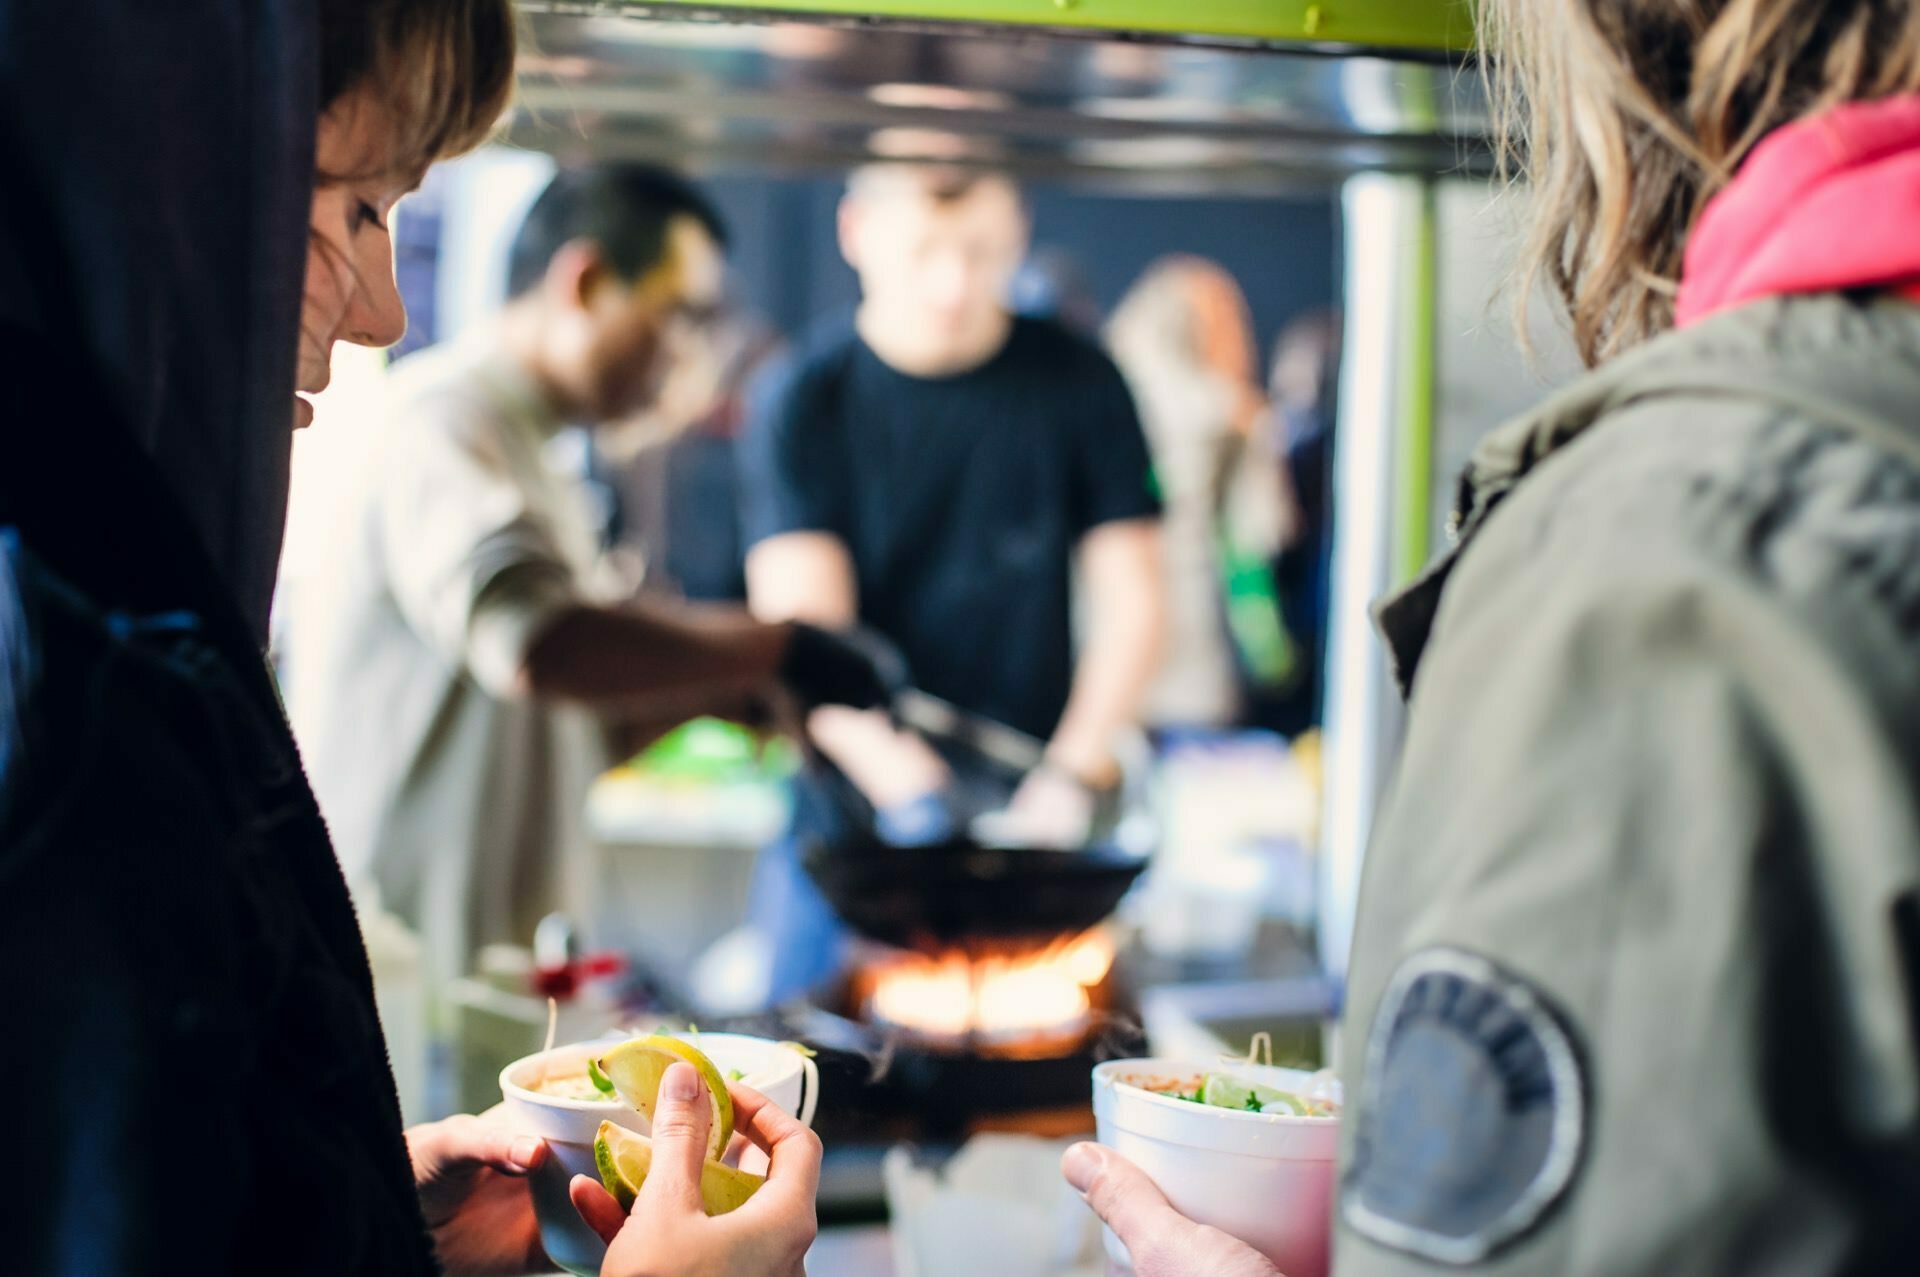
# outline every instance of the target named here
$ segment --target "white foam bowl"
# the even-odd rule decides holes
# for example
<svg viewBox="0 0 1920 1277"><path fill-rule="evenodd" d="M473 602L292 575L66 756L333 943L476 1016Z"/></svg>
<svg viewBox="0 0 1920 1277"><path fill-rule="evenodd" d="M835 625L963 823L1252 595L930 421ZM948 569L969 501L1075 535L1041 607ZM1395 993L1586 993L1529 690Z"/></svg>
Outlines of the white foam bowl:
<svg viewBox="0 0 1920 1277"><path fill-rule="evenodd" d="M1329 1264L1339 1123L1334 1117L1301 1117L1234 1111L1159 1095L1131 1082L1193 1078L1217 1070L1287 1091L1306 1091L1313 1076L1303 1071L1260 1066L1162 1059L1110 1061L1093 1069L1093 1100L1098 1140L1144 1170L1181 1214L1247 1242L1289 1277L1325 1277ZM1110 1229L1104 1236L1109 1257L1130 1270L1130 1258Z"/></svg>
<svg viewBox="0 0 1920 1277"><path fill-rule="evenodd" d="M573 1175L583 1174L599 1180L592 1147L600 1122L609 1120L642 1134L649 1134L648 1119L617 1097L607 1101L570 1099L533 1090L547 1076L583 1073L587 1059L600 1056L626 1038L615 1037L556 1048L518 1060L502 1071L500 1081L507 1117L516 1131L544 1139L551 1155L531 1177L532 1194L545 1248L555 1264L581 1277L597 1277L606 1247L572 1207L567 1190ZM760 1092L776 1105L810 1126L818 1100L819 1076L813 1061L794 1049L767 1039L724 1033L670 1034L693 1043L726 1075L737 1069L742 1084ZM764 1151L750 1146L741 1158L741 1168L763 1174L768 1164Z"/></svg>

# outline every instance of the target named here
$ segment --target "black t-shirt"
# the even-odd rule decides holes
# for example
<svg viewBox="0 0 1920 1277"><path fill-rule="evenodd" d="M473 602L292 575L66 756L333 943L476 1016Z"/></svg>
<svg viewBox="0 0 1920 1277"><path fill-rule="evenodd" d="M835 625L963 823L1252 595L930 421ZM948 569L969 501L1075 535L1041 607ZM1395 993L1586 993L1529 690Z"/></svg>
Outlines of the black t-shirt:
<svg viewBox="0 0 1920 1277"><path fill-rule="evenodd" d="M1157 516L1148 451L1134 406L1117 368L1095 345L1050 322L1020 318L997 355L971 371L944 378L906 376L883 363L843 319L817 335L762 396L739 447L747 544L792 531L832 532L848 546L856 569L860 619L900 646L918 687L1043 738L1051 734L1065 705L1072 675L1069 578L1073 551L1084 533L1106 522Z"/></svg>

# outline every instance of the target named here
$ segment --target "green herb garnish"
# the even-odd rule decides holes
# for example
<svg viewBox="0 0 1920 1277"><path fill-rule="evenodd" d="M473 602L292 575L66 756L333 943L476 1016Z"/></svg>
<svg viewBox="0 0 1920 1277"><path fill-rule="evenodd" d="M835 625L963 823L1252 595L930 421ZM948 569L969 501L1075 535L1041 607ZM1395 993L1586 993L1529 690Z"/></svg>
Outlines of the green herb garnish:
<svg viewBox="0 0 1920 1277"><path fill-rule="evenodd" d="M613 1095L616 1089L614 1085L599 1068L597 1061L589 1058L587 1068L589 1079L596 1090L605 1095Z"/></svg>

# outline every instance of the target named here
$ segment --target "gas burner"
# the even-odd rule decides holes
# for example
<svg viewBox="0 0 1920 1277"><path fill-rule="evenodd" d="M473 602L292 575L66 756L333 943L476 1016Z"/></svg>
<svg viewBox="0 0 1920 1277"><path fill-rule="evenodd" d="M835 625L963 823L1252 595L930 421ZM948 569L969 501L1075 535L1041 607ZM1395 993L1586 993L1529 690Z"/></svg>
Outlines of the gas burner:
<svg viewBox="0 0 1920 1277"><path fill-rule="evenodd" d="M1091 1070L1106 1059L1137 1055L1145 1050L1135 1000L1115 965L1110 934L1098 928L1038 939L974 938L926 953L874 945L863 947L839 986L767 1018L718 1026L762 1036L801 1040L817 1050L822 1092L816 1124L827 1149L819 1202L824 1216L846 1220L876 1217L882 1206L881 1159L887 1148L906 1142L938 1155L982 1131L1020 1132L1054 1139L1093 1131Z"/></svg>
<svg viewBox="0 0 1920 1277"><path fill-rule="evenodd" d="M934 954L875 947L856 963L847 980L844 1009L902 1044L925 1051L992 1058L1041 1059L1072 1055L1085 1043L1099 1013L1109 1006L1108 981L1115 957L1114 943L1103 928L1094 928L1079 934L1035 940L990 938L952 945Z"/></svg>
<svg viewBox="0 0 1920 1277"><path fill-rule="evenodd" d="M862 1125L887 1127L893 1139L950 1138L975 1130L1082 1124L1091 1129L1091 1069L1098 1061L1137 1052L1142 1043L1135 1002L1115 973L1112 938L1100 928L1039 941L978 940L932 955L874 946L862 952L838 987L778 1015L783 1036L796 1037L821 1050L821 1067L852 1099L843 1113ZM823 1114L831 1085L823 1082Z"/></svg>

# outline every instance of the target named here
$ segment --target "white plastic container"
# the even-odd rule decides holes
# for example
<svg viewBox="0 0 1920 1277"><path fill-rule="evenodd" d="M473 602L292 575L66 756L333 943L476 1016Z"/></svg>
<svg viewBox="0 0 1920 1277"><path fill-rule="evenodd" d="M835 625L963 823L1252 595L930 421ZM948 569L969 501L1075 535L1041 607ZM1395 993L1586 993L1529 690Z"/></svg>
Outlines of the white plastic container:
<svg viewBox="0 0 1920 1277"><path fill-rule="evenodd" d="M556 1265L583 1277L597 1277L606 1246L578 1215L570 1201L567 1188L576 1173L598 1179L592 1144L603 1119L647 1135L649 1121L622 1100L577 1100L534 1091L545 1077L583 1073L587 1059L599 1056L626 1038L618 1036L598 1041L578 1043L525 1057L503 1069L499 1079L508 1121L516 1131L545 1139L551 1155L531 1178L531 1190L545 1248ZM737 1069L742 1075L740 1083L766 1095L772 1102L810 1126L817 1103L820 1079L813 1061L794 1049L766 1039L725 1033L673 1034L696 1044L724 1075ZM763 1174L768 1166L765 1152L750 1146L741 1158L741 1169Z"/></svg>
<svg viewBox="0 0 1920 1277"><path fill-rule="evenodd" d="M1252 951L1274 873L1270 855L1244 848L1186 857L1155 865L1142 889L1142 937L1150 953L1177 959L1234 959Z"/></svg>
<svg viewBox="0 0 1920 1277"><path fill-rule="evenodd" d="M1157 1094L1134 1083L1193 1078L1217 1070L1283 1090L1305 1092L1313 1076L1302 1071L1253 1065L1161 1059L1137 1059L1106 1062L1093 1070L1093 1100L1098 1140L1141 1168L1184 1216L1243 1240L1270 1259L1287 1277L1325 1277L1329 1268L1339 1123L1337 1118L1284 1116L1227 1110ZM1131 1271L1125 1248L1109 1230L1105 1238L1109 1257Z"/></svg>

